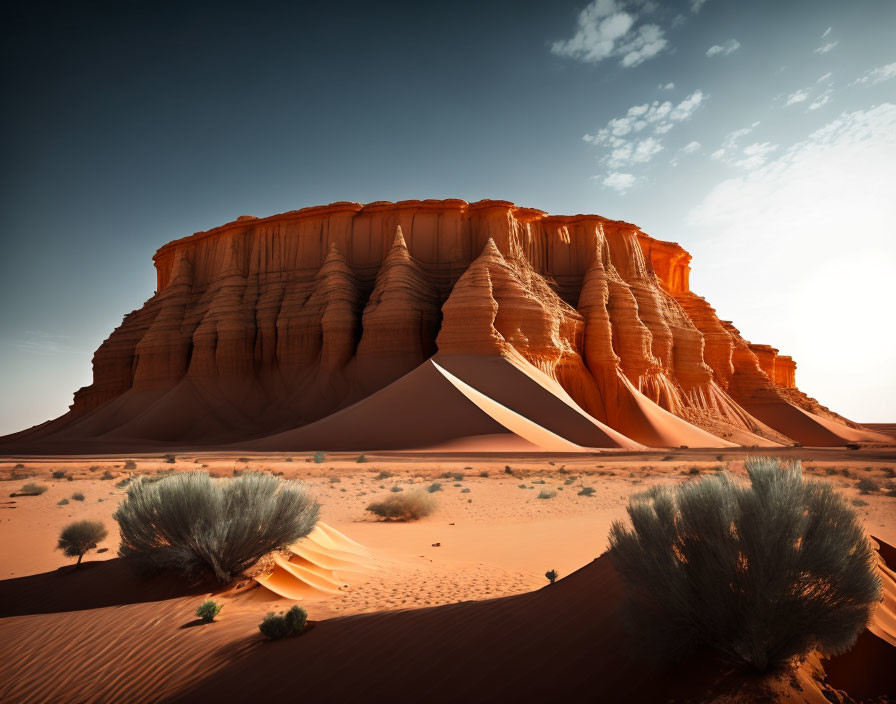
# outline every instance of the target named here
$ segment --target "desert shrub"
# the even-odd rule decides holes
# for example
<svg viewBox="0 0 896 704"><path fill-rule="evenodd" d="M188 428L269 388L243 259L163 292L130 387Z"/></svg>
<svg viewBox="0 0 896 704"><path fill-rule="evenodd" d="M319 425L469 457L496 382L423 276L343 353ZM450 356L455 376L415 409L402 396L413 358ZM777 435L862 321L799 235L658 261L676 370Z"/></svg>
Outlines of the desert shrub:
<svg viewBox="0 0 896 704"><path fill-rule="evenodd" d="M505 466L504 471L505 474L512 474L513 469L509 466Z"/></svg>
<svg viewBox="0 0 896 704"><path fill-rule="evenodd" d="M117 488L121 489L126 487L131 481L131 477L127 477L117 482L113 485Z"/></svg>
<svg viewBox="0 0 896 704"><path fill-rule="evenodd" d="M25 496L34 496L42 494L47 491L48 487L45 485L31 482L24 485L17 493L17 494Z"/></svg>
<svg viewBox="0 0 896 704"><path fill-rule="evenodd" d="M488 470L482 470L484 471L480 471L479 476L483 478L488 478L490 475Z"/></svg>
<svg viewBox="0 0 896 704"><path fill-rule="evenodd" d="M85 520L81 520L70 524L63 529L58 540L57 549L61 549L67 557L78 557L76 566L80 565L84 554L90 550L96 548L97 544L107 537L107 530L101 522Z"/></svg>
<svg viewBox="0 0 896 704"><path fill-rule="evenodd" d="M854 506L860 507L869 506L868 502L862 499L858 498L854 498L851 502Z"/></svg>
<svg viewBox="0 0 896 704"><path fill-rule="evenodd" d="M574 483L577 479L578 478L574 476L570 476L564 480L564 485L570 485Z"/></svg>
<svg viewBox="0 0 896 704"><path fill-rule="evenodd" d="M64 498L57 502L57 505L67 505L70 503L68 499L66 498Z"/></svg>
<svg viewBox="0 0 896 704"><path fill-rule="evenodd" d="M373 478L376 480L380 480L380 481L390 477L394 475L390 472L386 471L382 471Z"/></svg>
<svg viewBox="0 0 896 704"><path fill-rule="evenodd" d="M541 479L537 480L533 480L532 483L533 484L545 484L547 480Z"/></svg>
<svg viewBox="0 0 896 704"><path fill-rule="evenodd" d="M860 445L857 443L848 443L845 445L847 449L852 450L856 450L860 449Z"/></svg>
<svg viewBox="0 0 896 704"><path fill-rule="evenodd" d="M555 569L551 569L545 573L545 577L548 579L550 584L554 584L559 575Z"/></svg>
<svg viewBox="0 0 896 704"><path fill-rule="evenodd" d="M527 485L525 484L519 484L518 487L520 489L527 489Z"/></svg>
<svg viewBox="0 0 896 704"><path fill-rule="evenodd" d="M314 454L313 459L314 463L322 463L325 461L326 457L325 453L319 451Z"/></svg>
<svg viewBox="0 0 896 704"><path fill-rule="evenodd" d="M547 489L542 489L537 496L538 499L549 499L553 498L557 495L556 491Z"/></svg>
<svg viewBox="0 0 896 704"><path fill-rule="evenodd" d="M163 457L164 462L172 464L175 463L176 459L174 455L170 454L164 454Z"/></svg>
<svg viewBox="0 0 896 704"><path fill-rule="evenodd" d="M889 478L896 478L896 470L892 467L883 467L882 470L885 476Z"/></svg>
<svg viewBox="0 0 896 704"><path fill-rule="evenodd" d="M129 470L135 470L137 469L137 465L135 461L133 460L126 460L124 464L124 469Z"/></svg>
<svg viewBox="0 0 896 704"><path fill-rule="evenodd" d="M860 490L862 494L867 494L871 492L877 492L881 489L879 485L873 478L862 478L857 482L856 487Z"/></svg>
<svg viewBox="0 0 896 704"><path fill-rule="evenodd" d="M209 623L213 622L216 617L224 607L209 598L201 603L196 612L196 616L204 622Z"/></svg>
<svg viewBox="0 0 896 704"><path fill-rule="evenodd" d="M360 454L356 460L356 463L364 463L368 462L366 456L362 454L361 456Z"/></svg>
<svg viewBox="0 0 896 704"><path fill-rule="evenodd" d="M112 474L110 471L106 470L101 477L101 480L111 480L116 478L116 475Z"/></svg>
<svg viewBox="0 0 896 704"><path fill-rule="evenodd" d="M14 465L14 469L18 470L20 469L24 469L25 467L26 466L22 463L17 463Z"/></svg>
<svg viewBox="0 0 896 704"><path fill-rule="evenodd" d="M292 457L286 457L285 460L285 462L290 462L290 463L294 461Z"/></svg>
<svg viewBox="0 0 896 704"><path fill-rule="evenodd" d="M66 478L66 472L63 470L56 470L52 472L52 478L57 479L62 479Z"/></svg>
<svg viewBox="0 0 896 704"><path fill-rule="evenodd" d="M391 491L395 493L403 491L402 487L398 485L394 485L393 487L392 485Z"/></svg>
<svg viewBox="0 0 896 704"><path fill-rule="evenodd" d="M212 479L204 471L172 475L152 482L142 478L130 483L126 498L113 516L119 523L121 535L119 555L150 571L172 570L191 577L206 570L222 582L227 583L269 552L288 546L309 533L317 521L319 506L300 483L276 478L268 474L249 472L234 479Z"/></svg>
<svg viewBox="0 0 896 704"><path fill-rule="evenodd" d="M875 554L854 512L827 482L804 480L799 464L790 466L774 458L751 458L745 463L750 485L737 484L724 474L670 488L658 487L632 497L627 509L632 526L615 521L610 533L610 556L627 587L624 616L640 642L658 658L676 659L703 647L715 650L733 662L759 670L781 667L817 647L832 655L849 649L867 622L880 593Z"/></svg>
<svg viewBox="0 0 896 704"><path fill-rule="evenodd" d="M330 483L341 483L341 478L339 477L337 477L333 476L335 477L330 477L329 480Z"/></svg>
<svg viewBox="0 0 896 704"><path fill-rule="evenodd" d="M471 490L468 488L463 488L460 493L470 493Z"/></svg>
<svg viewBox="0 0 896 704"><path fill-rule="evenodd" d="M582 496L590 497L595 493L595 489L592 487L582 487L580 491L579 491L577 495Z"/></svg>
<svg viewBox="0 0 896 704"><path fill-rule="evenodd" d="M456 482L459 482L464 480L465 476L463 473L454 473L451 475L451 479Z"/></svg>
<svg viewBox="0 0 896 704"><path fill-rule="evenodd" d="M272 612L267 614L259 627L260 631L271 640L275 640L300 634L305 630L307 622L307 612L301 607L296 605L284 613L276 614Z"/></svg>
<svg viewBox="0 0 896 704"><path fill-rule="evenodd" d="M84 501L85 497L83 493L81 492L74 492L71 497L73 500L80 501Z"/></svg>
<svg viewBox="0 0 896 704"><path fill-rule="evenodd" d="M433 493L441 490L442 486L439 482L434 482L425 489L430 493Z"/></svg>
<svg viewBox="0 0 896 704"><path fill-rule="evenodd" d="M377 516L391 520L404 521L416 520L432 514L436 508L436 499L424 491L409 491L391 495L369 504L366 509Z"/></svg>

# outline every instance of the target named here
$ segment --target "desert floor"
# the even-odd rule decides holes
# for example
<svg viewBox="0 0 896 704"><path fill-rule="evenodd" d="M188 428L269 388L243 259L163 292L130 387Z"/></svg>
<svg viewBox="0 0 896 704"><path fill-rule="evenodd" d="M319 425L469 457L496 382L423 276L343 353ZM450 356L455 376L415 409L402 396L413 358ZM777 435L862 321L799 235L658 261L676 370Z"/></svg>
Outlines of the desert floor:
<svg viewBox="0 0 896 704"><path fill-rule="evenodd" d="M555 568L563 578L604 553L611 522L624 518L627 497L652 485L684 482L723 470L742 477L746 451L678 450L643 453L608 453L584 455L463 455L364 454L328 453L317 463L311 453L230 455L216 452L178 453L173 464L161 456L0 458L0 589L8 600L0 609L0 650L16 653L0 666L0 693L5 701L116 700L124 686L144 669L153 671L152 682L130 701L157 701L181 690L184 679L221 665L222 651L261 638L256 626L267 612L292 605L248 581L222 591L206 586L190 590L166 587L144 594L135 577L124 576L116 558L117 528L112 515L126 490L115 485L130 475L202 469L222 477L247 469L269 471L304 481L321 504L321 519L372 551L376 569L364 574L345 574L345 587L339 594L311 594L303 603L314 623L351 615L483 600L529 592L546 586L545 571ZM791 448L774 453L803 461L804 474L833 483L858 509L869 534L896 545L896 452L892 448L855 450ZM429 485L440 482L436 514L414 523L382 522L364 510L371 500L389 493L393 486ZM55 545L61 527L82 517L104 521L110 535L76 572ZM113 669L101 689L86 689L78 672L57 663L63 652L101 678L117 638L121 647L142 655L129 666L130 678ZM216 624L189 629L196 606L209 593L225 604ZM40 496L10 496L30 480L50 487ZM881 490L862 494L856 485L862 478L874 478ZM92 631L107 629L103 646L89 645ZM58 655L37 669L32 661L52 651ZM542 490L557 492L552 498L537 498ZM131 594L109 594L116 584ZM580 494L584 486L595 489L591 497ZM134 470L123 469L127 459L137 464ZM67 478L53 479L52 472L64 472ZM71 497L78 491L85 495L82 502Z"/></svg>

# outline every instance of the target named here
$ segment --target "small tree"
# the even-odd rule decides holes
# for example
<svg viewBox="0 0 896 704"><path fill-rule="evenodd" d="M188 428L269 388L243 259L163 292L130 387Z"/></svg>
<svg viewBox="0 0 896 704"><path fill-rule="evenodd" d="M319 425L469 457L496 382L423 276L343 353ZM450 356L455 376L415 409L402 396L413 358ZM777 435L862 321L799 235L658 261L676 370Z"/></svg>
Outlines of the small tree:
<svg viewBox="0 0 896 704"><path fill-rule="evenodd" d="M545 577L548 579L550 584L553 585L556 581L559 575L555 569L551 569L545 573Z"/></svg>
<svg viewBox="0 0 896 704"><path fill-rule="evenodd" d="M82 520L70 524L63 529L58 540L57 548L62 550L67 557L78 557L76 567L80 566L83 556L90 550L96 548L97 544L107 537L107 531L102 522Z"/></svg>
<svg viewBox="0 0 896 704"><path fill-rule="evenodd" d="M780 667L818 647L833 655L849 650L866 624L880 595L881 585L876 569L876 556L853 509L827 483L803 479L799 464L790 465L773 458L751 458L745 463L751 485L736 484L726 475L714 475L673 488L657 487L631 498L628 509L632 527L615 521L610 533L610 556L627 588L623 614L641 643L651 648L659 659L677 658L707 646L732 661L760 671Z"/></svg>
<svg viewBox="0 0 896 704"><path fill-rule="evenodd" d="M213 622L222 609L224 607L209 598L201 603L196 612L197 617L205 623L209 623Z"/></svg>

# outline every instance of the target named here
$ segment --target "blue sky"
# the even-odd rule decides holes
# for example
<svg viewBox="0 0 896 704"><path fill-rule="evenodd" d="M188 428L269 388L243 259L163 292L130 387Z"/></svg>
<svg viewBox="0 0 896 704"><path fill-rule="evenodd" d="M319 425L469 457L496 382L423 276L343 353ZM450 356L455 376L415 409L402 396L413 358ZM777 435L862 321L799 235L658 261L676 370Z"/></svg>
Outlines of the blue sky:
<svg viewBox="0 0 896 704"><path fill-rule="evenodd" d="M9 106L2 116L3 255L0 282L0 432L11 432L64 413L75 389L90 382L92 352L127 313L149 299L156 284L150 256L164 242L249 214L261 216L336 200L374 201L432 197L501 198L556 213L592 212L633 222L655 237L679 242L694 255L691 285L752 341L772 344L796 359L799 387L837 411L862 422L896 420L892 313L896 251L896 50L892 41L896 2L737 2L733 0L549 2L509 2L270 4L263 10L224 3L39 3L3 10L3 80Z"/></svg>

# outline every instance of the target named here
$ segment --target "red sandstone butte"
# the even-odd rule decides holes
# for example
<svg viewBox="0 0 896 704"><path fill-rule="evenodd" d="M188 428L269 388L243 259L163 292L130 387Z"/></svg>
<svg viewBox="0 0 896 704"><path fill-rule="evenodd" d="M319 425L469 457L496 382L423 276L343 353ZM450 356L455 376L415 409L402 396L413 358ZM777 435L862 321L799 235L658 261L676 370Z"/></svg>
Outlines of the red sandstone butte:
<svg viewBox="0 0 896 704"><path fill-rule="evenodd" d="M93 384L76 392L70 411L58 419L1 440L6 449L77 452L120 449L236 445L262 450L491 449L574 451L590 448L769 446L786 444L825 445L892 441L826 409L795 388L795 362L771 346L750 343L689 288L690 255L677 244L651 238L634 225L593 215L555 216L504 201L465 202L457 199L370 203L339 202L263 218L244 216L229 224L171 242L155 253L158 290L142 308L129 314L95 353Z"/></svg>

